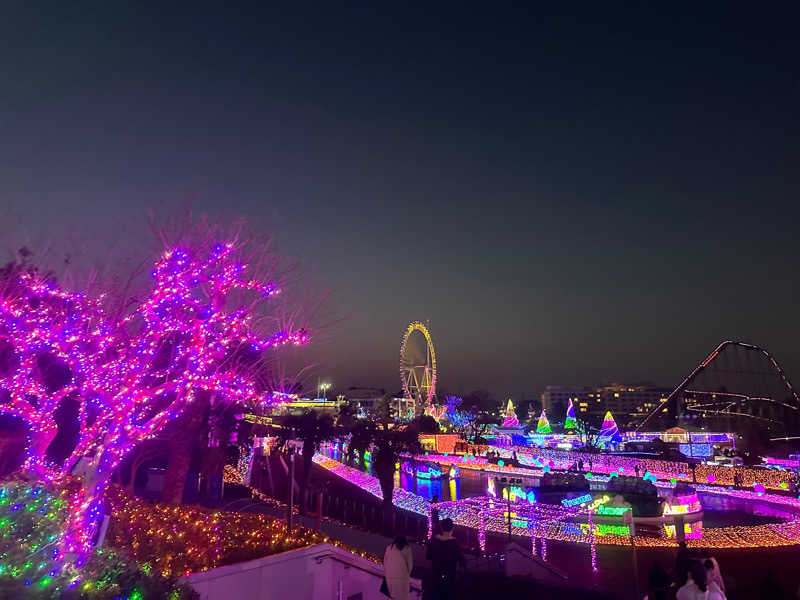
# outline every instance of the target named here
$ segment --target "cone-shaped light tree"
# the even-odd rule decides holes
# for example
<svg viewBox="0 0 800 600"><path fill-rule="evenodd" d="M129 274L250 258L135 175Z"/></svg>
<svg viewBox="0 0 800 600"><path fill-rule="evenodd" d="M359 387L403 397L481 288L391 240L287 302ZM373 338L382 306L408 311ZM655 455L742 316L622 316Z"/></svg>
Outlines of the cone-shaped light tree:
<svg viewBox="0 0 800 600"><path fill-rule="evenodd" d="M536 434L548 434L552 432L552 430L545 411L543 408L537 423Z"/></svg>
<svg viewBox="0 0 800 600"><path fill-rule="evenodd" d="M611 445L619 443L622 438L616 423L610 411L606 411L601 429L597 436L601 442L607 445Z"/></svg>
<svg viewBox="0 0 800 600"><path fill-rule="evenodd" d="M568 403L564 425L564 429L567 431L574 430L576 429L577 425L573 403L571 397L568 401Z"/></svg>
<svg viewBox="0 0 800 600"><path fill-rule="evenodd" d="M519 421L516 415L513 404L511 399L509 398L506 409L503 422L502 427L510 428L519 427L520 425Z"/></svg>

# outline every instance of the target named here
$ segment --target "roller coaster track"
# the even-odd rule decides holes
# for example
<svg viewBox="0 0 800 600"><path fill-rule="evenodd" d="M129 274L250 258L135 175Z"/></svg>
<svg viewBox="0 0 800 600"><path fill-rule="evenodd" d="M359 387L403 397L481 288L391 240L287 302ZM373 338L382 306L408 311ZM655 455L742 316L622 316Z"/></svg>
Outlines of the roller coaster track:
<svg viewBox="0 0 800 600"><path fill-rule="evenodd" d="M639 424L634 430L640 431L653 416L666 408L674 416L677 411L677 402L684 394L702 398L707 395L713 401L686 406L689 411L720 415L739 416L776 423L775 420L748 413L733 411L734 407L745 402L765 402L777 404L794 411L800 410L800 398L778 362L764 349L754 345L736 341L724 341L701 363L696 367L668 397L665 403L659 403ZM758 395L752 395L735 392L692 389L693 383L702 375L719 359L724 350L731 347L758 354L767 360L773 371L772 376L777 375L785 387L787 402L775 398ZM716 373L732 373L744 375L743 371L719 369Z"/></svg>

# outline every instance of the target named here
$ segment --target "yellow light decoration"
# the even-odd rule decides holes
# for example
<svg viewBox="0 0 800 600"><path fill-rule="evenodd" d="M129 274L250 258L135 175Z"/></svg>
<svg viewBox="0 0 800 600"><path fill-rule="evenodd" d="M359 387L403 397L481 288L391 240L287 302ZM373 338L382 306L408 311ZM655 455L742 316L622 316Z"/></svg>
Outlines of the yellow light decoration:
<svg viewBox="0 0 800 600"><path fill-rule="evenodd" d="M120 488L112 487L106 496L113 517L107 537L109 545L125 551L136 560L167 576L179 576L324 542L336 545L370 560L377 561L377 557L355 550L329 538L321 533L298 527L288 536L284 521L259 514L218 511L196 507L149 503L131 496Z"/></svg>

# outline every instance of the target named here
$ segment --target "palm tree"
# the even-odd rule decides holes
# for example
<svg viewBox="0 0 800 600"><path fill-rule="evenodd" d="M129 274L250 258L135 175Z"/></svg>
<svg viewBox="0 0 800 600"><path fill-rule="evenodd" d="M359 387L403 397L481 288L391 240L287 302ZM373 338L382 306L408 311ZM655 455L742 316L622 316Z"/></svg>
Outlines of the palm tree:
<svg viewBox="0 0 800 600"><path fill-rule="evenodd" d="M369 422L363 422L354 427L350 443L352 448L361 452L372 449L372 467L380 483L383 499L384 525L387 534L391 536L393 507L394 476L396 471L396 467L400 453L418 454L421 450L417 432L411 428L399 429L382 429Z"/></svg>
<svg viewBox="0 0 800 600"><path fill-rule="evenodd" d="M388 429L391 424L393 424L396 418L395 409L393 405L393 398L391 394L385 394L378 403L375 409L375 419L382 425L384 429Z"/></svg>
<svg viewBox="0 0 800 600"><path fill-rule="evenodd" d="M285 418L279 436L285 440L291 439L294 432L294 438L302 439L303 445L302 450L303 472L299 485L300 489L300 495L299 510L304 514L307 488L313 463L312 458L322 443L336 437L337 431L330 416L309 410L300 415L291 415Z"/></svg>
<svg viewBox="0 0 800 600"><path fill-rule="evenodd" d="M349 430L356 424L356 412L353 406L350 403L346 402L340 405L335 421L337 426L345 430Z"/></svg>

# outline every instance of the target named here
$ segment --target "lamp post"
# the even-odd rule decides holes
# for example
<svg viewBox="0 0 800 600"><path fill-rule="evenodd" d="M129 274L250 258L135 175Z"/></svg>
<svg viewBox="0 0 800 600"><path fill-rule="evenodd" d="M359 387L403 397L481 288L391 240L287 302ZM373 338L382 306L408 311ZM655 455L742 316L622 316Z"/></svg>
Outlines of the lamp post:
<svg viewBox="0 0 800 600"><path fill-rule="evenodd" d="M632 551L632 564L633 572L635 597L639 598L639 581L638 564L637 549L635 541L636 530L635 529L635 523L633 519L632 509L625 512L623 517L625 526L626 524L629 529L630 542ZM681 517L680 527L682 532L683 525Z"/></svg>
<svg viewBox="0 0 800 600"><path fill-rule="evenodd" d="M322 382L318 384L318 396L327 399L327 391L332 388L332 383L328 382Z"/></svg>
<svg viewBox="0 0 800 600"><path fill-rule="evenodd" d="M295 475L295 456L298 446L302 448L302 442L295 441L295 428L291 427L291 438L287 444L289 453L290 463L289 499L287 521L287 534L291 534L292 530L293 520L294 485Z"/></svg>
<svg viewBox="0 0 800 600"><path fill-rule="evenodd" d="M511 504L511 487L515 484L521 485L523 479L517 478L496 477L495 482L496 488L502 497L503 490L506 490L507 508L507 533L509 544L512 539Z"/></svg>

